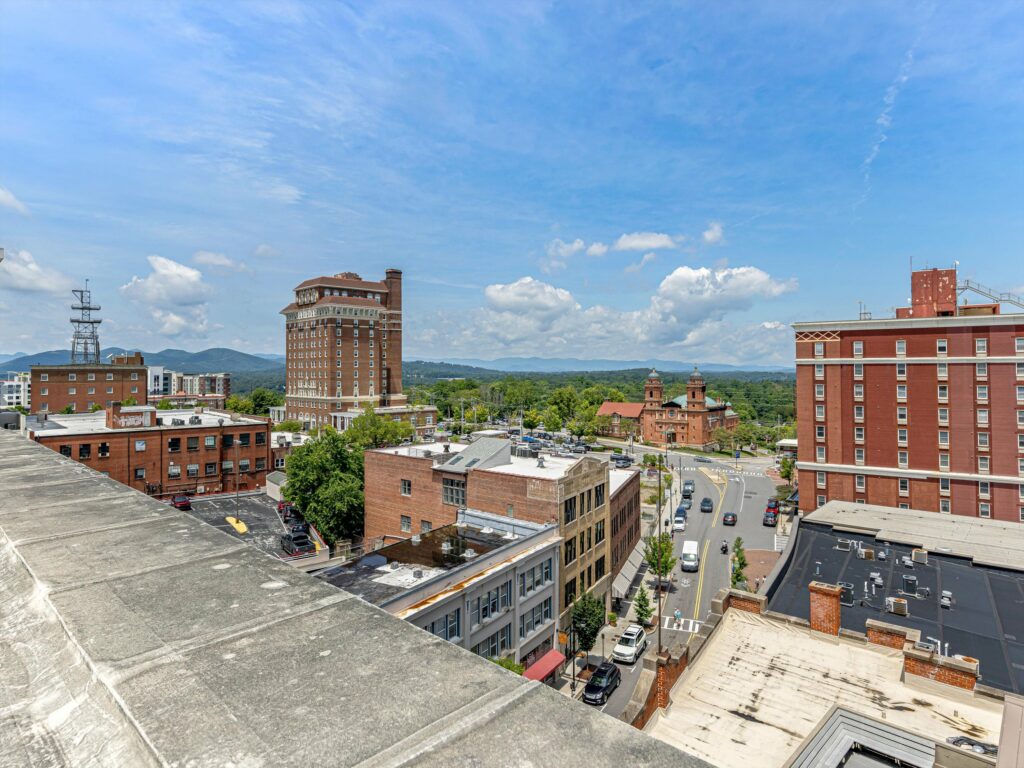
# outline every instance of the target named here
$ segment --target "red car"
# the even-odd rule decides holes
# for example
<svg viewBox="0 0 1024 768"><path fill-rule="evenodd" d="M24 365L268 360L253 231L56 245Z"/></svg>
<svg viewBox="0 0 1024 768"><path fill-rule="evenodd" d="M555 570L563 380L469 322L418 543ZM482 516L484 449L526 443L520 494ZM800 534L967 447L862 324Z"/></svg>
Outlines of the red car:
<svg viewBox="0 0 1024 768"><path fill-rule="evenodd" d="M172 498L172 505L179 510L191 510L190 498L185 495L179 495Z"/></svg>
<svg viewBox="0 0 1024 768"><path fill-rule="evenodd" d="M779 500L776 498L770 498L766 505L766 511L772 510L777 514L779 507Z"/></svg>

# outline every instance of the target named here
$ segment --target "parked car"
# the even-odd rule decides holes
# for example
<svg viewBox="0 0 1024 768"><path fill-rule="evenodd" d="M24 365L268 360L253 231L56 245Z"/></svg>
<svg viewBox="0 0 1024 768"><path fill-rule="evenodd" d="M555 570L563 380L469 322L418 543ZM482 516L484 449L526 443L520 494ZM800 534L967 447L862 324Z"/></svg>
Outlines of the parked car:
<svg viewBox="0 0 1024 768"><path fill-rule="evenodd" d="M708 497L704 497L700 503L700 511L703 513L712 513L714 510L713 501Z"/></svg>
<svg viewBox="0 0 1024 768"><path fill-rule="evenodd" d="M685 511L680 511L678 509L674 517L672 531L686 531L686 516Z"/></svg>
<svg viewBox="0 0 1024 768"><path fill-rule="evenodd" d="M722 521L723 525L730 526L735 526L737 523L737 514L734 512L728 512L723 515Z"/></svg>
<svg viewBox="0 0 1024 768"><path fill-rule="evenodd" d="M191 506L190 497L184 495L173 496L172 503L175 509L184 510L191 510Z"/></svg>
<svg viewBox="0 0 1024 768"><path fill-rule="evenodd" d="M775 527L778 523L778 514L769 509L766 509L763 516L763 526L770 526Z"/></svg>
<svg viewBox="0 0 1024 768"><path fill-rule="evenodd" d="M678 508L682 508L683 510L688 512L692 506L692 498L683 498L680 503Z"/></svg>
<svg viewBox="0 0 1024 768"><path fill-rule="evenodd" d="M766 504L766 510L770 509L773 510L779 510L779 500L773 497L769 498Z"/></svg>
<svg viewBox="0 0 1024 768"><path fill-rule="evenodd" d="M302 533L286 533L281 536L281 545L286 554L292 555L307 554L313 553L317 550L315 545L308 536Z"/></svg>
<svg viewBox="0 0 1024 768"><path fill-rule="evenodd" d="M571 450L573 454L585 454L587 451L586 445L579 444L573 446Z"/></svg>
<svg viewBox="0 0 1024 768"><path fill-rule="evenodd" d="M310 526L305 520L295 520L289 524L289 531L294 534L300 534L308 537Z"/></svg>
<svg viewBox="0 0 1024 768"><path fill-rule="evenodd" d="M615 460L612 465L617 469L629 469L631 466L631 462L628 460Z"/></svg>
<svg viewBox="0 0 1024 768"><path fill-rule="evenodd" d="M627 628L613 649L612 656L614 660L629 663L635 663L642 655L647 646L647 636L641 625L631 624Z"/></svg>
<svg viewBox="0 0 1024 768"><path fill-rule="evenodd" d="M695 488L695 483L693 479L688 479L683 482L683 489L688 490L692 493Z"/></svg>
<svg viewBox="0 0 1024 768"><path fill-rule="evenodd" d="M701 463L712 463L712 460L706 457L700 456L701 457L696 457L695 461Z"/></svg>
<svg viewBox="0 0 1024 768"><path fill-rule="evenodd" d="M617 666L609 661L605 661L594 671L583 692L583 701L590 704L601 705L606 703L610 695L621 683L621 674Z"/></svg>

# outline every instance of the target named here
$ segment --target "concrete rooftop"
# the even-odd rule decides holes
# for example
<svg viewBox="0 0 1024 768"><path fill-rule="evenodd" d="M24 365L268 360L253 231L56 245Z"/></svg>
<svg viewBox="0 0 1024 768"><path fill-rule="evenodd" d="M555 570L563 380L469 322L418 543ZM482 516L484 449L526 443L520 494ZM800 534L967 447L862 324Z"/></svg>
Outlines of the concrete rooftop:
<svg viewBox="0 0 1024 768"><path fill-rule="evenodd" d="M200 766L416 765L421 766L606 765L703 766L707 764L540 685L513 674L282 563L186 514L149 498L18 435L0 432L0 676L0 765L69 766L183 765Z"/></svg>

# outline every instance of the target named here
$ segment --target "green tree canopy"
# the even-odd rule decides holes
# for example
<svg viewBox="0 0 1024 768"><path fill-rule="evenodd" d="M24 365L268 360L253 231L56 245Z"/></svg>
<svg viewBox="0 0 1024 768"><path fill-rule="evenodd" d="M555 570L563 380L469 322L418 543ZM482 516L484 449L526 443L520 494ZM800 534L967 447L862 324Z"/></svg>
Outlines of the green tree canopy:
<svg viewBox="0 0 1024 768"><path fill-rule="evenodd" d="M261 387L253 390L249 393L248 398L252 405L252 409L251 413L257 415L268 415L270 407L280 406L284 404L284 397L281 393L275 392L266 388Z"/></svg>
<svg viewBox="0 0 1024 768"><path fill-rule="evenodd" d="M782 478L788 482L792 482L795 465L794 460L788 457L781 458L780 464L779 473Z"/></svg>
<svg viewBox="0 0 1024 768"><path fill-rule="evenodd" d="M491 658L491 661L500 666L518 675L522 675L525 670L525 665L516 662L511 658L505 658Z"/></svg>
<svg viewBox="0 0 1024 768"><path fill-rule="evenodd" d="M231 395L226 399L225 406L228 411L251 415L255 415L255 406L251 399L237 395Z"/></svg>
<svg viewBox="0 0 1024 768"><path fill-rule="evenodd" d="M637 619L642 625L646 626L650 623L654 613L654 608L652 604L648 593L645 587L641 584L635 596L633 605Z"/></svg>
<svg viewBox="0 0 1024 768"><path fill-rule="evenodd" d="M585 592L575 601L571 610L571 621L575 634L578 648L589 654L593 648L599 633L605 622L605 610L603 601L589 593Z"/></svg>
<svg viewBox="0 0 1024 768"><path fill-rule="evenodd" d="M169 410L173 409L173 405L169 399L164 398L157 403L156 408L160 410Z"/></svg>
<svg viewBox="0 0 1024 768"><path fill-rule="evenodd" d="M342 435L345 442L350 445L365 450L385 447L396 445L413 436L414 430L410 423L402 421L393 421L375 413L371 407L367 407L361 415L355 418Z"/></svg>
<svg viewBox="0 0 1024 768"><path fill-rule="evenodd" d="M574 387L570 386L564 386L553 391L550 395L548 399L549 406L554 409L558 416L561 423L564 424L574 417L579 403L579 397Z"/></svg>
<svg viewBox="0 0 1024 768"><path fill-rule="evenodd" d="M302 432L302 424L297 420L287 420L280 422L274 426L275 431L288 432Z"/></svg>
<svg viewBox="0 0 1024 768"><path fill-rule="evenodd" d="M663 581L671 574L677 562L678 558L674 555L672 538L669 533L659 533L647 538L645 542L644 558L650 569L654 573Z"/></svg>
<svg viewBox="0 0 1024 768"><path fill-rule="evenodd" d="M557 409L553 407L548 407L543 414L543 423L546 430L550 432L559 432L563 427L563 421Z"/></svg>
<svg viewBox="0 0 1024 768"><path fill-rule="evenodd" d="M541 413L533 408L523 411L522 422L523 429L531 430L536 428L542 422L543 418Z"/></svg>
<svg viewBox="0 0 1024 768"><path fill-rule="evenodd" d="M121 403L122 406L134 406L138 405L138 400L134 396L130 396L122 400Z"/></svg>
<svg viewBox="0 0 1024 768"><path fill-rule="evenodd" d="M286 469L288 480L284 488L284 498L298 506L308 520L329 543L361 533L363 529L363 455L361 449L353 445L330 427L323 429L318 438L310 440L295 448L287 458Z"/></svg>

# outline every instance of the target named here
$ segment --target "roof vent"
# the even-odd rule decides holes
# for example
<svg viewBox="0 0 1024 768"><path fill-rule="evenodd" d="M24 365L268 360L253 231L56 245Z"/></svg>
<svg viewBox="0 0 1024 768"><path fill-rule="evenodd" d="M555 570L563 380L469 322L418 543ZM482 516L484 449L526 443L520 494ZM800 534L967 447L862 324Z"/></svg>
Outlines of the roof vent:
<svg viewBox="0 0 1024 768"><path fill-rule="evenodd" d="M468 560L476 557L478 553L472 548L467 548L462 554L463 557Z"/></svg>
<svg viewBox="0 0 1024 768"><path fill-rule="evenodd" d="M518 537L511 531L507 531L503 534L502 538L508 540L516 539Z"/></svg>
<svg viewBox="0 0 1024 768"><path fill-rule="evenodd" d="M538 456L537 459L537 467L540 468L544 468L545 465L543 456Z"/></svg>
<svg viewBox="0 0 1024 768"><path fill-rule="evenodd" d="M391 570L398 570L402 564L397 561L393 561L389 563L389 566Z"/></svg>
<svg viewBox="0 0 1024 768"><path fill-rule="evenodd" d="M915 649L931 653L935 653L937 650L936 644L930 642L922 641L917 641L914 645Z"/></svg>
<svg viewBox="0 0 1024 768"><path fill-rule="evenodd" d="M422 569L414 569L413 573L413 577L417 579L419 579L423 578L423 573Z"/></svg>
<svg viewBox="0 0 1024 768"><path fill-rule="evenodd" d="M443 453L448 454L446 453L450 453L450 444L446 443L443 446Z"/></svg>

